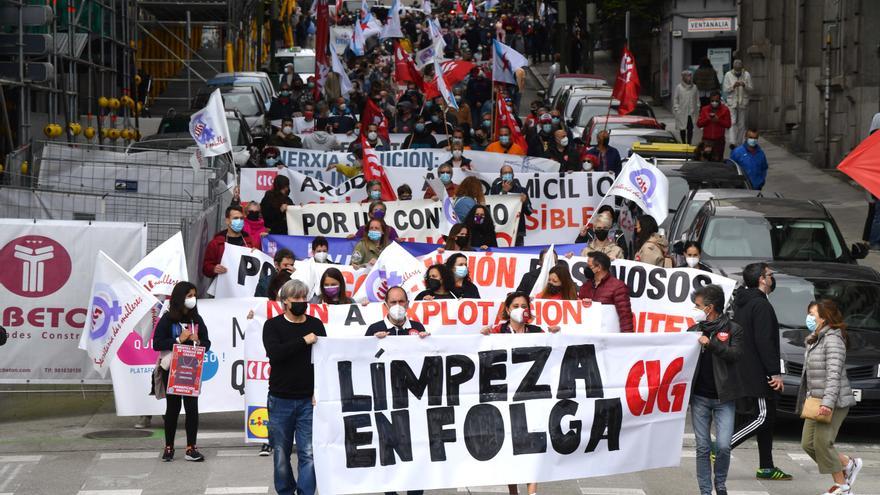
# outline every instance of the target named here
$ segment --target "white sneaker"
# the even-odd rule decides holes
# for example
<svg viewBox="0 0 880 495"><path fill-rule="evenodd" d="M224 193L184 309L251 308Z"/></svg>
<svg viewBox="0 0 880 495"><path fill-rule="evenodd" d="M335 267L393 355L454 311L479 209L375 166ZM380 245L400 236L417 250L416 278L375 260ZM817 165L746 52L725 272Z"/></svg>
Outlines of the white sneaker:
<svg viewBox="0 0 880 495"><path fill-rule="evenodd" d="M863 462L861 458L853 458L851 457L849 462L844 471L845 478L845 482L851 487L853 486L860 471L863 465Z"/></svg>
<svg viewBox="0 0 880 495"><path fill-rule="evenodd" d="M852 495L852 493L849 485L845 484L841 485L834 484L824 495Z"/></svg>

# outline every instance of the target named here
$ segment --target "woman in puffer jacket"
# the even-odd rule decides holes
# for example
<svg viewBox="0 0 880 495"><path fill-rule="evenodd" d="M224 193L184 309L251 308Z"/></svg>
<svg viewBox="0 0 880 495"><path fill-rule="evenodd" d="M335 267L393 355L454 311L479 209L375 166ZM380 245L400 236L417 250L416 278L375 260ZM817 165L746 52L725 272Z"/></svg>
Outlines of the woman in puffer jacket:
<svg viewBox="0 0 880 495"><path fill-rule="evenodd" d="M802 435L802 449L817 463L820 473L833 475L834 485L825 493L841 495L848 495L862 466L862 460L840 454L834 445L838 431L849 410L856 402L846 374L845 362L848 343L845 323L836 303L828 299L810 303L805 325L812 333L806 339L806 354L797 403L799 414L807 397L820 398L822 404L819 410L819 415L830 416L830 423L819 422L811 419L805 419Z"/></svg>
<svg viewBox="0 0 880 495"><path fill-rule="evenodd" d="M657 266L665 266L672 267L671 260L667 258L667 251L668 243L664 236L659 233L659 229L656 221L651 215L643 214L637 219L635 227L636 235L636 254L634 260Z"/></svg>

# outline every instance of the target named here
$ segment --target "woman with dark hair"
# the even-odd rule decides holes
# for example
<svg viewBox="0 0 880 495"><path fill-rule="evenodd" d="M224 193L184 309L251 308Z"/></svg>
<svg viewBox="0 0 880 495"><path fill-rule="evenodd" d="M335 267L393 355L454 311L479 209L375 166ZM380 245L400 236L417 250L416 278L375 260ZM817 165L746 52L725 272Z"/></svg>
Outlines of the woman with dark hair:
<svg viewBox="0 0 880 495"><path fill-rule="evenodd" d="M685 242L682 253L683 255L683 261L679 263L679 268L692 268L708 272L712 272L712 270L700 260L702 251L700 244L696 241L691 240Z"/></svg>
<svg viewBox="0 0 880 495"><path fill-rule="evenodd" d="M270 234L279 235L287 235L286 209L293 203L289 196L290 192L290 179L285 175L278 174L275 178L273 184L272 189L266 192L260 204L262 214L266 228L268 228Z"/></svg>
<svg viewBox="0 0 880 495"><path fill-rule="evenodd" d="M453 274L446 265L439 263L429 267L425 275L425 283L426 289L418 294L415 298L415 300L455 299L456 297L451 290L455 285Z"/></svg>
<svg viewBox="0 0 880 495"><path fill-rule="evenodd" d="M462 223L457 223L451 227L449 234L446 236L446 240L443 250L462 251L470 251L473 249L471 245L469 233L467 226Z"/></svg>
<svg viewBox="0 0 880 495"><path fill-rule="evenodd" d="M286 270L279 270L272 278L269 283L267 290L267 297L271 300L277 300L277 296L280 289L283 285L291 279L292 272Z"/></svg>
<svg viewBox="0 0 880 495"><path fill-rule="evenodd" d="M475 206L485 204L485 199L482 182L476 176L468 176L457 186L453 203L453 209L457 219L460 223Z"/></svg>
<svg viewBox="0 0 880 495"><path fill-rule="evenodd" d="M559 264L550 269L548 277L547 283L541 292L534 297L537 299L574 300L578 299L577 295L578 289L571 277L568 266Z"/></svg>
<svg viewBox="0 0 880 495"><path fill-rule="evenodd" d="M797 410L804 419L802 435L802 449L817 463L820 474L831 474L834 484L827 493L840 495L849 494L862 465L862 459L845 456L838 452L834 445L839 429L849 410L856 402L847 376L845 364L848 345L847 326L836 303L827 298L809 303L805 326L811 333L806 339L806 353L797 402Z"/></svg>
<svg viewBox="0 0 880 495"><path fill-rule="evenodd" d="M446 260L445 264L453 274L454 280L454 286L450 291L458 298L479 299L480 295L477 286L470 281L468 266L468 259L464 254L456 253L451 256Z"/></svg>
<svg viewBox="0 0 880 495"><path fill-rule="evenodd" d="M368 217L371 219L377 219L384 220L387 210L387 206L383 201L379 200L377 201L373 201L368 208ZM385 226L387 238L389 243L398 239L398 234L395 229L387 224ZM347 237L359 240L363 238L366 230L366 226L361 226L354 235L350 235Z"/></svg>
<svg viewBox="0 0 880 495"><path fill-rule="evenodd" d="M383 219L373 218L367 226L366 237L362 238L355 246L352 256L351 265L356 268L374 265L380 254L389 243L388 236L388 228Z"/></svg>
<svg viewBox="0 0 880 495"><path fill-rule="evenodd" d="M635 251L636 250L635 260L657 266L664 266L667 255L667 248L668 244L665 238L659 233L659 229L656 221L651 215L643 214L637 219L635 227L636 239Z"/></svg>
<svg viewBox="0 0 880 495"><path fill-rule="evenodd" d="M162 316L157 324L153 337L153 350L160 352L160 364L163 389L167 388L168 374L174 344L201 346L208 350L211 344L208 334L208 330L197 310L197 289L193 284L183 281L176 284L169 299L169 310ZM202 462L204 457L198 450L196 444L199 419L198 412L198 397L194 397L166 394L166 411L164 417L165 445L162 457L163 462L172 462L174 455L174 442L181 405L185 408L186 415L185 424L187 444L185 459L189 461Z"/></svg>
<svg viewBox="0 0 880 495"><path fill-rule="evenodd" d="M345 280L340 270L334 267L331 267L326 269L320 278L319 287L319 293L312 297L309 303L318 304L351 304L355 302L346 293L346 285Z"/></svg>
<svg viewBox="0 0 880 495"><path fill-rule="evenodd" d="M495 226L487 207L479 204L472 208L465 218L464 223L470 234L471 245L484 250L490 247L498 247Z"/></svg>

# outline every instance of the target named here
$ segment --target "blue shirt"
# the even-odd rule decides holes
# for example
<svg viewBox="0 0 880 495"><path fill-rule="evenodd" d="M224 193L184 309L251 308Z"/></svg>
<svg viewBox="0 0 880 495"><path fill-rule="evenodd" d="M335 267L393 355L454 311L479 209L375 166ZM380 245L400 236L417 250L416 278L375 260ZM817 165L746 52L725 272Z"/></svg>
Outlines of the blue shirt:
<svg viewBox="0 0 880 495"><path fill-rule="evenodd" d="M750 181L754 189L762 189L765 183L768 169L768 165L765 154L759 145L755 147L754 152L750 151L748 146L744 143L733 150L729 158L740 165Z"/></svg>

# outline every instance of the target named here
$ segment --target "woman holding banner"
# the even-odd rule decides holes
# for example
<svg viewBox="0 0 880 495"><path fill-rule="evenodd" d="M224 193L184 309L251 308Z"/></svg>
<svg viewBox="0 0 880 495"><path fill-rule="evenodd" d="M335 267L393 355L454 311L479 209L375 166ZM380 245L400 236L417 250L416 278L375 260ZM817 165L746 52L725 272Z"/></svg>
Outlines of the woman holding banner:
<svg viewBox="0 0 880 495"><path fill-rule="evenodd" d="M457 299L451 290L455 285L454 277L447 265L437 263L428 268L424 279L426 290L422 291L416 296L415 300L426 300Z"/></svg>
<svg viewBox="0 0 880 495"><path fill-rule="evenodd" d="M451 227L449 233L446 237L446 241L443 250L458 251L472 251L473 249L471 245L469 233L467 226L462 223L457 223Z"/></svg>
<svg viewBox="0 0 880 495"><path fill-rule="evenodd" d="M320 278L319 286L319 293L311 298L310 303L315 304L353 304L354 300L347 295L345 280L340 270L334 267L331 267L326 269Z"/></svg>
<svg viewBox="0 0 880 495"><path fill-rule="evenodd" d="M578 289L571 277L568 267L563 265L557 265L550 269L546 285L540 293L536 295L536 299L567 300L578 300L577 293Z"/></svg>
<svg viewBox="0 0 880 495"><path fill-rule="evenodd" d="M383 219L373 218L368 225L366 236L356 244L352 256L351 265L356 269L361 267L372 266L376 261L383 250L389 244L388 235L388 228Z"/></svg>
<svg viewBox="0 0 880 495"><path fill-rule="evenodd" d="M465 218L464 222L470 232L471 244L485 250L491 247L498 247L496 236L496 230L488 209L480 203L472 208Z"/></svg>
<svg viewBox="0 0 880 495"><path fill-rule="evenodd" d="M451 256L446 260L445 264L453 274L454 278L454 285L450 291L458 298L479 299L480 295L477 286L470 280L467 257L459 252Z"/></svg>
<svg viewBox="0 0 880 495"><path fill-rule="evenodd" d="M206 352L211 347L207 328L197 310L197 289L193 284L183 281L176 284L169 299L169 310L162 316L157 324L153 338L153 349L159 352L161 357L159 365L162 369L162 387L167 388L168 374L173 349L175 344L184 344L204 347ZM163 462L172 462L174 455L174 442L181 405L185 408L186 415L185 422L187 441L185 460L199 462L204 461L204 456L197 450L196 443L199 420L197 396L185 396L166 394L166 411L164 417L165 445L162 457Z"/></svg>
<svg viewBox="0 0 880 495"><path fill-rule="evenodd" d="M368 215L370 219L379 219L384 221L384 219L387 209L387 207L383 201L379 200L372 202L368 208ZM385 231L389 243L398 240L398 234L394 228L386 224ZM366 227L361 225L354 235L349 235L348 238L359 239L363 239Z"/></svg>

